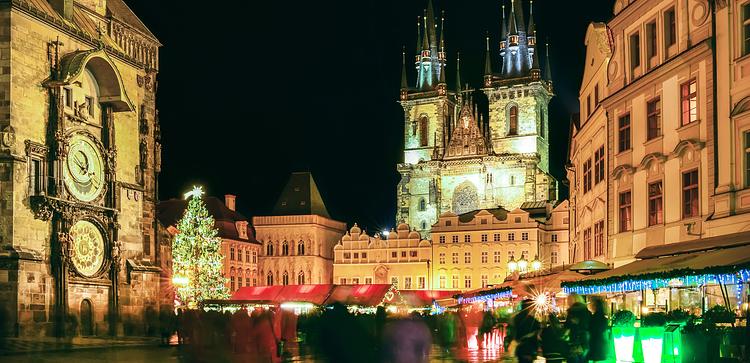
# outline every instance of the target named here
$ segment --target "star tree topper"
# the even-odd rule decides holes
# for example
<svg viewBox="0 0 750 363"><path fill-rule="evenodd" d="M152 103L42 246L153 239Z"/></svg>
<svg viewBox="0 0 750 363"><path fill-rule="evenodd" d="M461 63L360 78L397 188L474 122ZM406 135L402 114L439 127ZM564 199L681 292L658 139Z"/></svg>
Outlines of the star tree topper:
<svg viewBox="0 0 750 363"><path fill-rule="evenodd" d="M184 194L184 199L188 199L191 197L201 198L204 193L202 189L202 187L196 186L194 186L192 190Z"/></svg>

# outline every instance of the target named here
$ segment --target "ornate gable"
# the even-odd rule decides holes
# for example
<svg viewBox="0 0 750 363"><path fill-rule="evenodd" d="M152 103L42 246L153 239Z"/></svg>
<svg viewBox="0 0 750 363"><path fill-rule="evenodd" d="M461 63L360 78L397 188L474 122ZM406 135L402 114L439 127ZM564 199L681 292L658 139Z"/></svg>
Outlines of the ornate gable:
<svg viewBox="0 0 750 363"><path fill-rule="evenodd" d="M462 107L460 114L450 138L449 144L446 150L444 158L456 158L474 156L485 156L489 154L489 144L477 125L476 119L471 110L472 108L470 103L465 103Z"/></svg>

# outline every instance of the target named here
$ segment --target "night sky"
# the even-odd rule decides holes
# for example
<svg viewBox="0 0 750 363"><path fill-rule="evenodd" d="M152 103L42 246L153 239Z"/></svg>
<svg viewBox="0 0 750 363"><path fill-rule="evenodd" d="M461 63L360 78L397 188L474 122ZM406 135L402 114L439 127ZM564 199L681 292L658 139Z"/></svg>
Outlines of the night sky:
<svg viewBox="0 0 750 363"><path fill-rule="evenodd" d="M395 165L403 160L403 112L398 102L402 46L406 46L408 61L414 58L416 42L416 21L428 0L228 1L181 1L125 0L162 43L157 103L160 113L163 149L160 195L161 200L180 196L193 185L203 185L209 195L237 194L237 209L248 216L268 214L292 171L312 171L331 216L350 225L356 222L374 231L394 225L396 188L399 178ZM578 112L578 94L583 68L585 30L591 21L608 21L612 16L613 0L591 0L577 1L538 0L533 3L539 41L549 38L551 45L552 71L556 94L550 106L551 172L563 181L570 114ZM498 47L501 17L499 0L435 0L436 11L446 10L446 46L449 57L447 78L450 89L454 87L456 51L461 51L463 81L475 87L481 85L484 57L484 33L489 32L492 44L494 69L498 69ZM410 67L409 81L413 85L416 72ZM522 1L528 15L528 1Z"/></svg>

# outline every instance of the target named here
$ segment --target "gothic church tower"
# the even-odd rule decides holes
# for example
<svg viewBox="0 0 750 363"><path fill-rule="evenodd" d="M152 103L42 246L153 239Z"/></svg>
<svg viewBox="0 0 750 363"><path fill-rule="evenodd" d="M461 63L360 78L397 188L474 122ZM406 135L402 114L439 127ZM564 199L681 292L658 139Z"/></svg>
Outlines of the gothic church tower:
<svg viewBox="0 0 750 363"><path fill-rule="evenodd" d="M480 110L472 98L474 90L461 88L460 59L456 58L456 84L454 90L448 90L446 79L445 20L435 18L433 3L429 0L423 16L418 20L415 65L417 76L413 87L409 86L405 53L403 60L400 102L404 110L404 160L397 168L402 177L397 193L397 221L415 226L425 239L439 216L447 213L462 214L479 209L504 208L512 211L527 202L555 200L556 181L548 173L547 106L552 95L551 81L542 79L536 48L536 34L531 13L527 29L519 0L513 0L507 14L503 5L500 74L493 73L488 39L483 92L489 97L489 110Z"/></svg>

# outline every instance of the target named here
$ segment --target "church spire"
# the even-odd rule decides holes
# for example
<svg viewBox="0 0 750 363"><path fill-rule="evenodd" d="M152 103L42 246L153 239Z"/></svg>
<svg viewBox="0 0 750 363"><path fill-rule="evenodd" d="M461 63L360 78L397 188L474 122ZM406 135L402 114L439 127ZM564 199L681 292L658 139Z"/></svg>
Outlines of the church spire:
<svg viewBox="0 0 750 363"><path fill-rule="evenodd" d="M404 46L402 49L402 67L401 86L401 90L409 89L408 88L407 76L406 61L406 50Z"/></svg>
<svg viewBox="0 0 750 363"><path fill-rule="evenodd" d="M430 50L429 37L429 22L427 16L427 12L425 9L424 22L424 29L421 48L423 51L426 50Z"/></svg>
<svg viewBox="0 0 750 363"><path fill-rule="evenodd" d="M505 1L503 0L502 8L501 12L502 12L501 33L500 32L501 41L503 41L507 40L508 27L506 21Z"/></svg>
<svg viewBox="0 0 750 363"><path fill-rule="evenodd" d="M511 0L511 9L509 17L508 35L518 35L518 29L516 17L515 6L515 0Z"/></svg>
<svg viewBox="0 0 750 363"><path fill-rule="evenodd" d="M533 16L533 0L530 0L529 11L529 24L527 32L528 37L529 36L535 36L536 32L535 28L535 24Z"/></svg>
<svg viewBox="0 0 750 363"><path fill-rule="evenodd" d="M549 50L550 46L549 45L549 41L547 41L546 46L546 61L545 72L544 76L547 81L552 82L551 66L550 63L551 63L550 59Z"/></svg>
<svg viewBox="0 0 750 363"><path fill-rule="evenodd" d="M457 68L456 75L456 90L457 96L461 96L462 89L461 88L460 66L460 53L461 52L457 53L457 59L456 70Z"/></svg>
<svg viewBox="0 0 750 363"><path fill-rule="evenodd" d="M485 81L485 85L488 86L490 85L492 76L492 68L490 48L490 41L489 34L487 34L486 37L486 42L485 65L484 75Z"/></svg>
<svg viewBox="0 0 750 363"><path fill-rule="evenodd" d="M444 38L445 28L444 24L445 20L445 11L443 10L441 14L440 34L439 49L440 52L443 53L445 52L445 42Z"/></svg>

